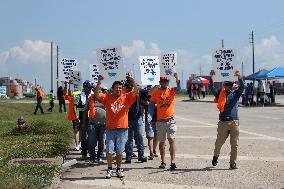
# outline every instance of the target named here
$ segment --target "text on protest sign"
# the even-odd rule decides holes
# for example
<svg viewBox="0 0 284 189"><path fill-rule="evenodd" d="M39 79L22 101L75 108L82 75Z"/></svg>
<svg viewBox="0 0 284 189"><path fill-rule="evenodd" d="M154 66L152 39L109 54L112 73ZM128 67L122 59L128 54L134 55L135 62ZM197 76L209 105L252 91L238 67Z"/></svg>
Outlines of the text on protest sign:
<svg viewBox="0 0 284 189"><path fill-rule="evenodd" d="M139 56L140 67L141 73L141 79L142 85L159 85L160 75L159 58L156 56Z"/></svg>
<svg viewBox="0 0 284 189"><path fill-rule="evenodd" d="M75 59L66 58L62 58L60 62L59 69L60 69L59 76L59 81L69 81L70 79L70 71L74 71L78 69L77 66L78 68L78 61Z"/></svg>
<svg viewBox="0 0 284 189"><path fill-rule="evenodd" d="M74 85L79 85L80 86L82 82L81 72L79 71L70 71L70 79Z"/></svg>
<svg viewBox="0 0 284 189"><path fill-rule="evenodd" d="M161 76L173 76L173 75L176 71L177 57L177 53L163 53L161 56Z"/></svg>
<svg viewBox="0 0 284 189"><path fill-rule="evenodd" d="M235 76L234 76L236 69L237 64L236 63L236 53L235 49L223 48L219 49L214 49L213 51L212 60L213 64L213 68L215 72L215 74L213 77L214 82L231 81L235 81L237 80Z"/></svg>
<svg viewBox="0 0 284 189"><path fill-rule="evenodd" d="M99 73L99 69L97 65L95 64L91 64L90 66L89 64L90 77L91 79L94 83L98 81L98 77L100 74Z"/></svg>
<svg viewBox="0 0 284 189"><path fill-rule="evenodd" d="M102 76L104 77L106 81L111 81L120 80L124 79L125 71L124 73L123 63L122 52L122 48L119 46L115 46L117 47L113 47L97 49L96 53L97 57L98 66Z"/></svg>

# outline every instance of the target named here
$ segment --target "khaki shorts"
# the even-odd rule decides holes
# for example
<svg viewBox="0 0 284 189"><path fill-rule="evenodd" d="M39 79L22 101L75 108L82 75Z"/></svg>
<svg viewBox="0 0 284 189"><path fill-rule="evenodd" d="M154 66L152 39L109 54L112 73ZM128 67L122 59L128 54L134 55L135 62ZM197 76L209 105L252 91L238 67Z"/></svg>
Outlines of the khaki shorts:
<svg viewBox="0 0 284 189"><path fill-rule="evenodd" d="M175 134L177 130L177 127L175 125L176 122L175 119L170 119L170 120L166 122L164 121L157 121L156 124L157 136L157 140L160 142L165 142L167 138L168 139L175 139Z"/></svg>

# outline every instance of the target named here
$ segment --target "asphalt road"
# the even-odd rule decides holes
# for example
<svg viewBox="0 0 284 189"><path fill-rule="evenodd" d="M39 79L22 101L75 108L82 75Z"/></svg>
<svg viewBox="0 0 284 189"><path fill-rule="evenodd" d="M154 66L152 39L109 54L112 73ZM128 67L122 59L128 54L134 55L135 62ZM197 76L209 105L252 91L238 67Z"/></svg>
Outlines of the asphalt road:
<svg viewBox="0 0 284 189"><path fill-rule="evenodd" d="M240 168L236 170L229 170L229 162L230 144L228 139L222 148L219 163L217 167L212 167L211 162L217 131L216 132L217 125L218 112L215 104L202 101L182 101L186 98L176 98L175 111L178 129L177 136L177 158L176 162L178 167L175 171L157 169L160 163L159 157L146 163L138 163L136 158L131 164L123 165L125 173L125 179L121 180L114 177L108 180L104 179L107 167L106 164L89 167L86 161L80 161L69 169L63 172L61 182L58 188L148 188L163 189L174 188L178 189L183 188L276 188L284 188L284 107L239 107L240 121L240 138L237 165ZM78 152L70 152L69 159L80 157ZM170 161L169 154L167 150L167 168L169 168ZM145 152L149 152L146 146Z"/></svg>

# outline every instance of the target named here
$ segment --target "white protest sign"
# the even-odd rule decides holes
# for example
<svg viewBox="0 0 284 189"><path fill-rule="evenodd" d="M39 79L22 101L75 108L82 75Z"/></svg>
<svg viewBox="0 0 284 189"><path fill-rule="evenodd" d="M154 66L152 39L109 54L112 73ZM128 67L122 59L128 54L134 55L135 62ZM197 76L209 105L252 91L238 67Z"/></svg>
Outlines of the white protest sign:
<svg viewBox="0 0 284 189"><path fill-rule="evenodd" d="M96 50L96 53L98 65L100 72L100 73L104 78L103 82L110 82L119 81L125 79L125 73L123 65L122 50L121 46L113 46L115 47L101 48Z"/></svg>
<svg viewBox="0 0 284 189"><path fill-rule="evenodd" d="M74 85L76 85L81 86L82 82L81 72L79 71L70 71L69 75L70 77L70 79Z"/></svg>
<svg viewBox="0 0 284 189"><path fill-rule="evenodd" d="M78 63L77 59L63 58L62 58L59 65L59 76L58 81L69 81L70 79L70 74L69 76L70 71L73 71L78 70Z"/></svg>
<svg viewBox="0 0 284 189"><path fill-rule="evenodd" d="M163 53L161 56L161 76L163 77L167 76L168 77L173 76L173 75L176 71L177 57L177 53Z"/></svg>
<svg viewBox="0 0 284 189"><path fill-rule="evenodd" d="M90 77L92 82L95 83L98 81L98 76L100 75L98 66L95 64L90 64L89 67Z"/></svg>
<svg viewBox="0 0 284 189"><path fill-rule="evenodd" d="M212 79L213 79L214 82L232 81L236 81L237 79L238 78L234 76L236 69L237 64L236 59L236 51L235 49L227 48L221 48L219 49L214 49L213 52L212 57L213 69L215 73L215 74Z"/></svg>
<svg viewBox="0 0 284 189"><path fill-rule="evenodd" d="M160 77L160 73L159 60L158 56L139 56L140 67L141 73L141 79L142 85L158 85L159 83Z"/></svg>

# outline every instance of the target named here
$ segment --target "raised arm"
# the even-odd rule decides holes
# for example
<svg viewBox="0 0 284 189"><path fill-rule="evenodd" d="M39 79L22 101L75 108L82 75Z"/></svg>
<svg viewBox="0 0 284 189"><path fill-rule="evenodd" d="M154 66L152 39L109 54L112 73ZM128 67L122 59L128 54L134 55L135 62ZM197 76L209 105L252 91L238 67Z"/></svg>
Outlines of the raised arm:
<svg viewBox="0 0 284 189"><path fill-rule="evenodd" d="M98 78L98 81L96 86L93 90L94 94L97 99L99 99L99 95L101 86L101 82L104 78L100 75Z"/></svg>
<svg viewBox="0 0 284 189"><path fill-rule="evenodd" d="M176 73L175 71L174 76L176 80L176 85L178 85L174 88L175 90L175 92L179 92L181 89L180 80L179 80L177 72Z"/></svg>
<svg viewBox="0 0 284 189"><path fill-rule="evenodd" d="M128 78L131 82L133 86L133 90L132 94L134 97L138 95L139 93L138 87L136 82L131 76L127 76L127 80Z"/></svg>
<svg viewBox="0 0 284 189"><path fill-rule="evenodd" d="M66 96L67 94L67 86L68 82L66 80L64 83L63 95Z"/></svg>
<svg viewBox="0 0 284 189"><path fill-rule="evenodd" d="M216 74L215 73L214 70L211 70L210 74L211 78L209 84L209 88L210 90L216 98L219 98L219 90L218 89L214 87L213 83L212 76Z"/></svg>
<svg viewBox="0 0 284 189"><path fill-rule="evenodd" d="M239 85L238 89L235 91L236 98L238 98L239 99L243 92L244 88L244 82L241 76L239 71L236 71L235 73L235 77L236 75L238 77Z"/></svg>

